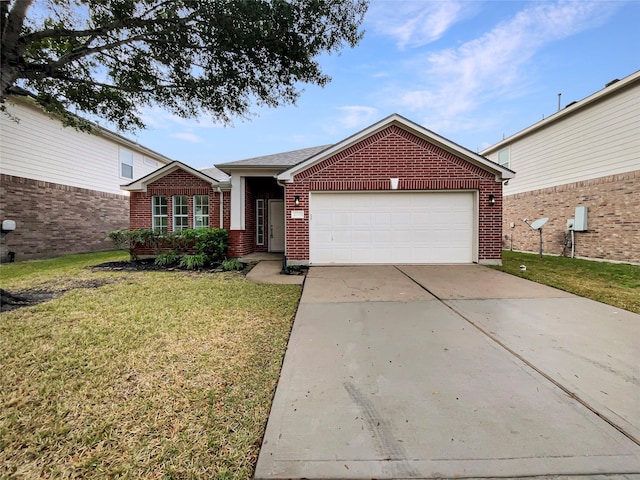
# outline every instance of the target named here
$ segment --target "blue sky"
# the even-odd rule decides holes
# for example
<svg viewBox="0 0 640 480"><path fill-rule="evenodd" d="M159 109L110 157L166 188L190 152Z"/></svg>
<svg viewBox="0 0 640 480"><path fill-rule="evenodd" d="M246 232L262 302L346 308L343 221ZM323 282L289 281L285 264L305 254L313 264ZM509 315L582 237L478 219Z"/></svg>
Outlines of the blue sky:
<svg viewBox="0 0 640 480"><path fill-rule="evenodd" d="M640 1L559 1L555 2L497 1L418 1L372 0L364 25L366 35L356 48L319 58L323 69L334 80L323 88L308 85L296 105L276 108L255 108L249 120L238 119L232 126L217 125L209 119L187 120L174 117L158 108L143 111L148 129L127 136L160 153L198 168L224 162L337 142L393 113L397 113L471 150L479 151L557 111L558 93L562 93L561 106L590 95L615 78L622 78L640 69Z"/></svg>

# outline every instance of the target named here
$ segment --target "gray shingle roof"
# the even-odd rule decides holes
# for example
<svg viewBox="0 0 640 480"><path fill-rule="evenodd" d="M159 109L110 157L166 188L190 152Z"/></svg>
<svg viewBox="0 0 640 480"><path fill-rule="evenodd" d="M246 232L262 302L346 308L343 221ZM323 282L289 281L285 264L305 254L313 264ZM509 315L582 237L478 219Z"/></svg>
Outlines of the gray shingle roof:
<svg viewBox="0 0 640 480"><path fill-rule="evenodd" d="M303 149L280 153L240 160L216 165L222 169L226 169L226 167L290 167L298 164L318 153L330 147L332 145L325 145L321 146L313 147Z"/></svg>
<svg viewBox="0 0 640 480"><path fill-rule="evenodd" d="M214 166L215 167L212 167L200 169L201 172L210 177L220 182L225 182L229 181L229 176Z"/></svg>

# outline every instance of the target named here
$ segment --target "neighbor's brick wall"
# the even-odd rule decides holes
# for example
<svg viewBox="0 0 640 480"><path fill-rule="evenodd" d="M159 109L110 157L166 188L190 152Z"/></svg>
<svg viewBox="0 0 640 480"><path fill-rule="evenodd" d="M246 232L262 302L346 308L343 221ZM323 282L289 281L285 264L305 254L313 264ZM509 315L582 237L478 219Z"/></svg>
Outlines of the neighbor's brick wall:
<svg viewBox="0 0 640 480"><path fill-rule="evenodd" d="M549 217L549 222L543 226L543 253L562 254L565 239L567 219L574 217L576 206L588 206L588 232L575 232L575 256L598 259L640 263L640 170L632 172L593 179L504 197L503 230L504 248L509 249L538 252L539 244L539 234L528 227L522 220L527 217L530 221L543 217ZM570 256L570 247L563 253ZM511 222L515 225L512 229Z"/></svg>
<svg viewBox="0 0 640 480"><path fill-rule="evenodd" d="M129 228L129 200L128 196L96 191L8 175L0 174L0 220L10 219L16 221L17 226L14 232L0 235L0 259L6 262L9 250L15 252L17 261L31 259L51 257L64 254L110 250L114 248L112 241L106 237L109 231Z"/></svg>
<svg viewBox="0 0 640 480"><path fill-rule="evenodd" d="M479 260L501 260L502 208L502 184L495 181L494 175L438 147L427 142L396 126L392 126L348 148L295 176L294 182L286 185L286 201L285 206L287 222L286 242L288 259L304 261L309 259L309 223L308 200L310 191L349 191L390 190L390 178L400 178L398 190L479 190ZM292 209L305 210L305 219L290 219ZM488 204L488 194L494 194L497 204L491 208ZM293 204L295 195L300 195L301 205L296 208Z"/></svg>

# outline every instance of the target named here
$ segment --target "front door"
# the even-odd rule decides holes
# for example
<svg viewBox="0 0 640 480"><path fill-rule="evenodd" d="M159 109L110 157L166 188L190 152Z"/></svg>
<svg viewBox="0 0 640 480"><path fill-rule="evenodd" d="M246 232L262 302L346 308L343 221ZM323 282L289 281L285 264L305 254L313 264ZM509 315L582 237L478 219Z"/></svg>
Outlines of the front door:
<svg viewBox="0 0 640 480"><path fill-rule="evenodd" d="M269 241L268 250L271 252L283 252L285 248L284 207L284 200L269 200L269 209L268 213L269 221Z"/></svg>

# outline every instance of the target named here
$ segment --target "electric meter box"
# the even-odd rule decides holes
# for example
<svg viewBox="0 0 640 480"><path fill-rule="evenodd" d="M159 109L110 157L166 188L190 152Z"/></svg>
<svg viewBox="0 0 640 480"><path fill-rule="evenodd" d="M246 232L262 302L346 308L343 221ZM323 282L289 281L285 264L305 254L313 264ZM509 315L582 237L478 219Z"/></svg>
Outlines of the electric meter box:
<svg viewBox="0 0 640 480"><path fill-rule="evenodd" d="M575 208L574 224L573 229L575 231L588 231L588 208L585 206L579 206Z"/></svg>

